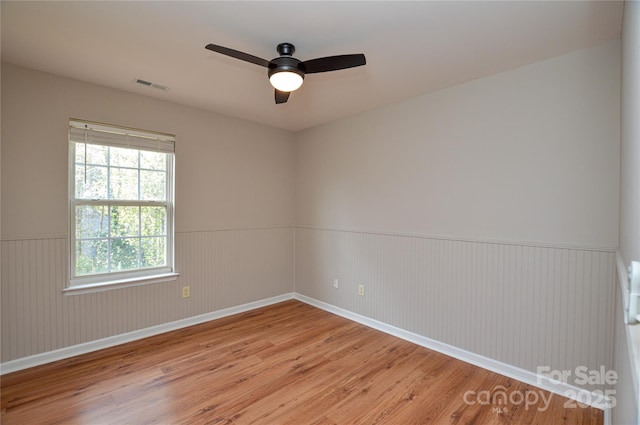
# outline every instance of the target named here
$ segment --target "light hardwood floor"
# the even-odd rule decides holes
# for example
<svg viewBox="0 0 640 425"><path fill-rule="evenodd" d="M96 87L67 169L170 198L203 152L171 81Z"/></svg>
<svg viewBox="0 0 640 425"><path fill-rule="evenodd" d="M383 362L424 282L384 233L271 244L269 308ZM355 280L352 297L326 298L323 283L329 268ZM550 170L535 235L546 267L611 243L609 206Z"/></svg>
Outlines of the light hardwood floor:
<svg viewBox="0 0 640 425"><path fill-rule="evenodd" d="M1 381L1 424L250 424L523 424L603 424L603 412L593 408L563 408L566 399L399 339L299 302L288 301L279 304L4 376ZM514 403L499 404L499 398L488 404L477 403L498 395L503 390ZM534 392L540 399L537 404L528 406L517 401L526 394L532 400ZM543 396L552 399L547 407L542 400Z"/></svg>

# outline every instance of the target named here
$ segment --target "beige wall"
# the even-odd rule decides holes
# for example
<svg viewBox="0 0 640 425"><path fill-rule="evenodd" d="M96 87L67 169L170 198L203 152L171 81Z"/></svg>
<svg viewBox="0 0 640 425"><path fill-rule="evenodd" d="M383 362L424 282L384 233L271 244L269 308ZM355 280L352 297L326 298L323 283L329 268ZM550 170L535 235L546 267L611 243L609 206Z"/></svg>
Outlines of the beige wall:
<svg viewBox="0 0 640 425"><path fill-rule="evenodd" d="M615 252L618 242L619 121L620 43L612 42L459 85L299 133L296 145L297 167L296 292L496 360L535 372L538 365L563 370L581 365L591 368L612 364L612 314L614 306ZM365 285L365 297L356 295L359 284ZM340 281L339 290L331 287L334 278Z"/></svg>
<svg viewBox="0 0 640 425"><path fill-rule="evenodd" d="M256 226L289 225L293 222L293 180L292 151L293 135L289 132L145 97L5 64L2 71L3 101L3 150L2 177L7 179L2 192L2 223L3 239L48 235L65 236L68 227L67 204L67 143L68 121L69 117L176 134L176 232L197 231Z"/></svg>
<svg viewBox="0 0 640 425"><path fill-rule="evenodd" d="M636 1L625 2L623 26L622 55L622 86L621 145L621 188L620 211L620 250L626 263L632 260L640 261L640 166L640 101L640 3Z"/></svg>
<svg viewBox="0 0 640 425"><path fill-rule="evenodd" d="M619 43L614 42L484 78L302 132L297 143L297 224L354 230L378 231L488 240L511 241L612 248L617 247L619 143Z"/></svg>
<svg viewBox="0 0 640 425"><path fill-rule="evenodd" d="M293 286L293 148L294 136L289 132L149 98L6 64L2 65L2 362L194 316L290 292ZM176 268L180 275L178 281L67 297L62 292L68 280L67 217L68 121L69 117L176 134ZM180 287L191 286L191 298L182 300Z"/></svg>

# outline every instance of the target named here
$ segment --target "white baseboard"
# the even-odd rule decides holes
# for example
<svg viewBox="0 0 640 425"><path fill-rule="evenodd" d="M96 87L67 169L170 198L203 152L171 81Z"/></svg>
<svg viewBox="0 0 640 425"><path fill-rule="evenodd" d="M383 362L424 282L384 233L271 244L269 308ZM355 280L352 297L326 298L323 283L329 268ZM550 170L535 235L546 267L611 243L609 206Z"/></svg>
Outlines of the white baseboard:
<svg viewBox="0 0 640 425"><path fill-rule="evenodd" d="M281 295L256 301L208 313L179 320L130 332L55 350L26 357L6 362L0 364L0 376L9 373L87 353L171 331L252 310L295 298L293 292Z"/></svg>
<svg viewBox="0 0 640 425"><path fill-rule="evenodd" d="M586 404L604 411L604 425L611 425L610 408L606 399L599 395L566 383L552 381L548 377L495 360L440 342L364 316L295 292L294 298L305 303L364 325L413 343L485 369L517 380L576 401Z"/></svg>

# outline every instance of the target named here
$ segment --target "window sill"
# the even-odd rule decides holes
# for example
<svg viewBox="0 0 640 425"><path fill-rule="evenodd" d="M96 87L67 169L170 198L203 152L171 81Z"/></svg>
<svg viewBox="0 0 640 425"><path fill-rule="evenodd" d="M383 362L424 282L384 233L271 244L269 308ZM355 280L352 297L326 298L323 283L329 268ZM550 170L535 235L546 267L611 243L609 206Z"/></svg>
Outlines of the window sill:
<svg viewBox="0 0 640 425"><path fill-rule="evenodd" d="M140 277L108 281L96 283L75 285L67 287L62 291L66 295L76 295L106 291L150 284L168 282L177 280L179 273L172 272Z"/></svg>

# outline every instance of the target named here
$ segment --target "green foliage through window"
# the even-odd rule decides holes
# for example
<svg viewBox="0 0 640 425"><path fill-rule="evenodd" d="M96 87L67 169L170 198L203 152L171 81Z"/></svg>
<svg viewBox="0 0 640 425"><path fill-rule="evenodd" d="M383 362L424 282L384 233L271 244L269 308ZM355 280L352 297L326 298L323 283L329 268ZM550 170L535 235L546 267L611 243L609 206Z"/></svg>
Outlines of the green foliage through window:
<svg viewBox="0 0 640 425"><path fill-rule="evenodd" d="M74 143L74 159L75 265L75 276L80 276L167 266L168 248L168 235L167 220L168 214L167 193L169 153L78 143Z"/></svg>

